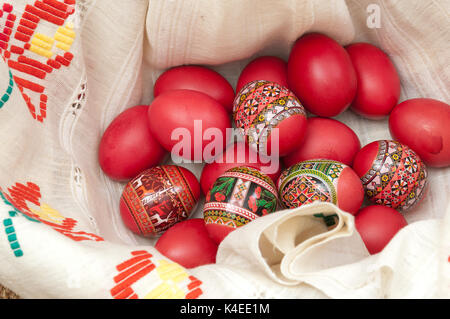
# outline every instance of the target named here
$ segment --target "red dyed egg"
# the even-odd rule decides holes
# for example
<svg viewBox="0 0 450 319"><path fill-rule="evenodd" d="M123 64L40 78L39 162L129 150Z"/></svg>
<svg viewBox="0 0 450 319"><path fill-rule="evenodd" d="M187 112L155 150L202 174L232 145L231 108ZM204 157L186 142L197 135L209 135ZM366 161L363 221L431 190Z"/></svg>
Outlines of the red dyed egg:
<svg viewBox="0 0 450 319"><path fill-rule="evenodd" d="M308 111L316 115L326 117L333 117L341 113L348 108L355 96L357 87L357 81L356 74L349 56L345 49L334 40L322 34L312 33L303 36L295 42L290 54L288 62L288 79L289 87L300 100Z"/></svg>
<svg viewBox="0 0 450 319"><path fill-rule="evenodd" d="M242 88L244 86L250 82L258 80L264 80L277 83L283 86L287 87L287 63L282 59L278 57L272 56L263 56L255 59L250 62L242 71L238 79L236 87L236 92L239 92Z"/></svg>
<svg viewBox="0 0 450 319"><path fill-rule="evenodd" d="M223 153L215 158L213 162L204 165L200 179L200 183L203 193L207 194L210 188L217 179L219 177L229 169L240 166L246 166L256 168L271 178L274 183L276 182L280 174L280 164L278 158L270 158L258 153L243 142L236 142L228 147Z"/></svg>
<svg viewBox="0 0 450 319"><path fill-rule="evenodd" d="M186 268L192 268L207 264L215 263L218 245L210 238L203 219L196 218L182 221L176 224L166 231L158 240L155 245L155 248L162 254Z"/></svg>
<svg viewBox="0 0 450 319"><path fill-rule="evenodd" d="M450 105L437 100L425 98L417 98L404 101L396 106L393 110L389 118L389 127L392 137L396 140L412 148L428 166L435 167L446 167L450 166Z"/></svg>
<svg viewBox="0 0 450 319"><path fill-rule="evenodd" d="M165 92L176 89L188 89L205 93L220 103L228 112L232 112L232 104L234 99L235 93L231 85L222 75L215 71L202 66L188 65L184 66L178 66L165 71L156 81L154 85L154 98Z"/></svg>
<svg viewBox="0 0 450 319"><path fill-rule="evenodd" d="M148 105L140 105L129 108L118 115L109 125L103 134L99 145L98 156L99 163L101 168L106 175L115 180L124 181L132 178L142 171L153 166L160 164L166 154L164 149L151 134L147 117Z"/></svg>
<svg viewBox="0 0 450 319"><path fill-rule="evenodd" d="M227 129L231 128L231 122L228 114L222 106L215 100L209 96L203 93L191 90L173 90L164 93L155 98L150 106L148 114L148 119L150 122L150 130L162 146L173 154L183 158L198 161L204 161L212 159L223 151L227 142Z"/></svg>
<svg viewBox="0 0 450 319"><path fill-rule="evenodd" d="M381 119L388 116L397 103L400 95L400 80L395 67L388 56L382 50L375 46L368 43L356 43L345 47L351 59L357 75L357 92L354 100L350 108L357 113L369 119Z"/></svg>
<svg viewBox="0 0 450 319"><path fill-rule="evenodd" d="M317 117L308 118L307 131L303 143L294 151L283 158L283 163L287 167L306 160L317 159L317 158L334 160L350 166L352 165L354 157L361 147L359 139L352 129L343 123L334 119Z"/></svg>
<svg viewBox="0 0 450 319"><path fill-rule="evenodd" d="M364 208L359 211L355 217L355 226L370 254L375 254L383 250L384 248L396 234L399 230L407 225L407 222L401 213L394 209L386 206L373 205Z"/></svg>
<svg viewBox="0 0 450 319"><path fill-rule="evenodd" d="M234 102L233 116L236 127L240 130L246 141L251 147L264 155L270 154L272 157L278 154L281 156L285 155L294 150L303 139L306 131L306 114L302 105L295 95L288 89L276 83L262 80L251 82L244 86L237 96Z"/></svg>
<svg viewBox="0 0 450 319"><path fill-rule="evenodd" d="M276 211L278 198L276 188L273 182L267 175L263 174L258 170L250 167L241 166L230 169L223 174L217 179L208 193L203 211L206 227L210 236L215 242L219 243L231 232L237 228L245 225L259 217L272 213Z"/></svg>
<svg viewBox="0 0 450 319"><path fill-rule="evenodd" d="M200 194L200 186L195 176L188 170L182 167L171 165L163 165L161 166L156 166L144 171L127 183L123 191L120 201L120 210L122 218L126 226L136 234L150 237L159 235L178 222L187 219L197 204Z"/></svg>
<svg viewBox="0 0 450 319"><path fill-rule="evenodd" d="M407 146L396 141L380 140L371 143L363 147L357 154L354 159L353 168L362 181L366 195L374 204L387 206L402 211L406 210L417 204L423 196L427 182L427 170L425 165L417 154Z"/></svg>
<svg viewBox="0 0 450 319"><path fill-rule="evenodd" d="M316 159L317 160L304 161L296 164L282 171L278 183L279 197L281 202L285 208L295 208L318 201L325 202L329 202L334 204L344 211L354 215L360 208L364 199L364 191L360 180L356 174L351 168L344 164L336 161Z"/></svg>

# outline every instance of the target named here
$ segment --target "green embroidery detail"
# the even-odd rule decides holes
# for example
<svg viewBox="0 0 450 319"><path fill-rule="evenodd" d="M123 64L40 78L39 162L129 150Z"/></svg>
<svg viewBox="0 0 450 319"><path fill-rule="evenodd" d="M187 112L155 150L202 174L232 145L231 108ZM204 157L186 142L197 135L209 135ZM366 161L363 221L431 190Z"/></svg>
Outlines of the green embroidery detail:
<svg viewBox="0 0 450 319"><path fill-rule="evenodd" d="M5 103L9 100L10 96L12 93L14 84L13 77L13 76L10 70L9 72L9 76L10 80L9 81L8 86L5 93L1 96L0 101L0 108L2 108Z"/></svg>

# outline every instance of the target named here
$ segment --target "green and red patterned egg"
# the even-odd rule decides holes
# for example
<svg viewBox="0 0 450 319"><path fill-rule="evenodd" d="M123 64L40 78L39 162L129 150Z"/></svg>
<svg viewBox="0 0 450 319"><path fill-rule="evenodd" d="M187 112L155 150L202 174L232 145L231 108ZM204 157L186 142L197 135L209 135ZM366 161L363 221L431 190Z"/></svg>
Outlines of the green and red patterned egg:
<svg viewBox="0 0 450 319"><path fill-rule="evenodd" d="M295 208L318 201L333 203L343 210L354 215L360 208L364 199L364 193L361 181L352 168L340 162L329 160L317 159L300 162L289 167L282 172L278 181L279 198L282 204L285 208Z"/></svg>
<svg viewBox="0 0 450 319"><path fill-rule="evenodd" d="M263 80L256 80L248 83L240 90L235 99L233 105L233 117L236 127L240 130L246 141L252 147L263 154L275 155L278 145L278 152L280 156L286 155L295 149L303 139L306 132L306 112L298 99L288 88L276 83ZM277 135L273 134L275 127Z"/></svg>
<svg viewBox="0 0 450 319"><path fill-rule="evenodd" d="M360 178L363 184L366 196L374 204L387 206L402 211L406 210L419 203L425 193L427 182L427 169L425 165L418 155L409 147L396 141L390 140L379 140L371 143L365 146L356 154L353 165L353 168Z"/></svg>
<svg viewBox="0 0 450 319"><path fill-rule="evenodd" d="M144 171L127 183L122 193L120 201L120 210L122 219L125 225L135 233L147 237L153 237L161 234L170 227L180 221L187 219L195 207L200 196L200 185L193 173L182 167L174 165L162 165L153 167Z"/></svg>
<svg viewBox="0 0 450 319"><path fill-rule="evenodd" d="M211 238L218 243L219 243L232 231L239 227L243 226L259 217L275 212L277 208L278 199L276 187L272 180L266 175L262 173L257 169L245 166L240 166L228 170L217 179L211 188L207 195L203 211L206 227Z"/></svg>

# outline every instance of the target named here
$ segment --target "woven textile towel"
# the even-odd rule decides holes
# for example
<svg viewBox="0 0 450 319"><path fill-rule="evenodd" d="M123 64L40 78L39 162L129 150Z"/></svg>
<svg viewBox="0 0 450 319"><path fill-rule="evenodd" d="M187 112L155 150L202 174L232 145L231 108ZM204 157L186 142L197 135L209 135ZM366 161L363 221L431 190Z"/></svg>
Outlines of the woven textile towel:
<svg viewBox="0 0 450 319"><path fill-rule="evenodd" d="M101 172L97 159L97 148L102 133L115 116L128 107L153 101L152 88L158 76L169 67L184 64L204 64L220 72L234 85L240 72L249 60L260 55L276 55L286 59L293 42L304 33L313 31L325 33L344 45L357 41L371 42L385 50L395 63L402 80L402 99L428 97L450 102L450 54L449 1L315 0L63 0L0 0L0 91L0 136L1 140L0 183L0 282L24 298L446 298L450 296L450 168L429 170L429 190L422 203L404 215L410 224L401 230L380 254L369 255L354 227L354 217L331 204L319 203L262 217L230 234L220 246L216 264L185 269L161 255L153 247L155 241L134 236L122 223L118 209L118 201L124 185L110 180ZM387 121L368 121L347 111L336 118L357 132L363 146L374 140L390 139ZM340 223L330 231L312 215L318 213L337 214ZM199 177L202 165L185 164ZM201 217L201 202L193 217Z"/></svg>

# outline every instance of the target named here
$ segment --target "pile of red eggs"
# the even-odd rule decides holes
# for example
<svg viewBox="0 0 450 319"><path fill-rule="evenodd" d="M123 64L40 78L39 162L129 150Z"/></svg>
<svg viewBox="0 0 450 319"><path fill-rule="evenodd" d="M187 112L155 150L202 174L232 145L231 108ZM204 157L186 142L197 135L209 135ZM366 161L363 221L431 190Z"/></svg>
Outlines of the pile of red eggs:
<svg viewBox="0 0 450 319"><path fill-rule="evenodd" d="M383 51L369 43L357 43L344 47L325 35L314 33L303 36L294 43L287 62L275 56L258 57L242 70L235 90L222 75L204 66L181 66L172 68L161 74L154 86L154 99L151 105L133 106L117 116L105 131L99 146L99 163L104 173L114 180L126 182L120 201L120 211L125 225L138 235L158 238L155 248L168 257L188 268L214 262L218 245L228 233L260 217L284 208L294 208L317 201L331 202L355 217L355 224L370 253L378 253L406 223L403 213L420 202L426 192L427 167L450 167L450 106L443 102L425 98L410 99L398 104L400 93L400 80L393 63ZM376 120L388 117L392 140L373 141L361 148L359 137L346 124L332 118L350 109L364 118ZM163 165L168 154L205 164L199 182L192 172L180 165ZM205 197L203 219L189 218L200 198L202 192ZM229 131L234 125L245 142L230 142ZM364 197L372 203L363 208ZM333 226L329 219L324 219L328 226Z"/></svg>

